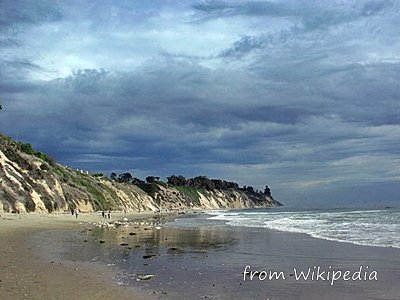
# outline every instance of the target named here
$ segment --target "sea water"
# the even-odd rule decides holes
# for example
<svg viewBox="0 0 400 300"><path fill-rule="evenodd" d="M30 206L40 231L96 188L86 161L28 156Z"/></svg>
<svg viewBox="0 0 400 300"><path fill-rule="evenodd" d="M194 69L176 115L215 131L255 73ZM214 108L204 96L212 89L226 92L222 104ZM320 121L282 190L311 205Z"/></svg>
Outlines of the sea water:
<svg viewBox="0 0 400 300"><path fill-rule="evenodd" d="M316 238L357 244L371 246L400 248L400 209L389 208L391 209L361 210L304 210L270 209L232 210L227 210L211 211L204 215L201 215L197 218L191 218L177 219L174 223L175 226L194 226L223 225L244 227L267 228L271 230L304 233Z"/></svg>

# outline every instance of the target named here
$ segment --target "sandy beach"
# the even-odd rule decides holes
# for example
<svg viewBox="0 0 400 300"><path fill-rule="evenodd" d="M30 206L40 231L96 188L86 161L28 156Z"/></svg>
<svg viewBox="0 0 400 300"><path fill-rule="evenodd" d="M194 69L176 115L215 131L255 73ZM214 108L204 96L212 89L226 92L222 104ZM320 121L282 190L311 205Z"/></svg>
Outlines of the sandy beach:
<svg viewBox="0 0 400 300"><path fill-rule="evenodd" d="M128 288L124 288L117 285L116 281L112 280L113 275L109 269L100 265L67 261L60 259L56 261L43 259L42 247L46 249L46 245L37 244L32 237L41 232L60 231L80 232L86 222L96 222L102 219L100 212L91 214L81 214L77 220L69 214L1 214L0 221L0 251L1 255L0 264L0 299L144 299L143 295ZM144 218L154 213L140 213L129 217ZM113 214L112 219L123 218L125 214ZM63 241L60 235L54 242Z"/></svg>
<svg viewBox="0 0 400 300"><path fill-rule="evenodd" d="M362 246L317 239L302 234L278 232L259 228L234 228L226 226L210 226L195 228L177 228L162 224L158 227L153 225L129 225L118 227L100 228L90 224L103 220L100 214L82 214L78 220L67 214L51 215L5 215L0 218L1 252L0 299L208 299L327 299L331 300L342 299L355 300L360 299L397 299L400 294L400 249ZM353 280L345 281L340 278L332 284L327 280L295 279L294 269L305 271L319 267L326 272L330 270L355 272L363 268L362 278L367 269L367 278L374 270L377 275L376 280ZM257 274L251 279L243 274L247 265L251 271L282 272L284 277L260 280ZM128 215L130 220L155 217L151 214ZM139 280L139 274L155 275L149 280ZM123 219L125 214L115 215L111 219Z"/></svg>

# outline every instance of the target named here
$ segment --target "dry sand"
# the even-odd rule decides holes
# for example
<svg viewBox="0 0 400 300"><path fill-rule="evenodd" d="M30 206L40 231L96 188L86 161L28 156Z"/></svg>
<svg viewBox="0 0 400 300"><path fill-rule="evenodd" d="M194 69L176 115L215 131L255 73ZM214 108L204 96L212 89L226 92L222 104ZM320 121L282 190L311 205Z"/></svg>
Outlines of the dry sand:
<svg viewBox="0 0 400 300"><path fill-rule="evenodd" d="M0 299L108 299L143 299L144 296L149 297L129 288L119 286L112 279L113 274L107 269L99 265L60 261L54 262L47 262L40 258L40 245L35 244L30 237L35 234L44 231L66 229L79 230L82 226L82 222L94 222L102 219L100 213L86 214L80 214L77 220L69 214L3 214L0 217ZM139 218L154 215L153 213L143 213L133 216ZM112 219L123 218L124 214L113 214Z"/></svg>

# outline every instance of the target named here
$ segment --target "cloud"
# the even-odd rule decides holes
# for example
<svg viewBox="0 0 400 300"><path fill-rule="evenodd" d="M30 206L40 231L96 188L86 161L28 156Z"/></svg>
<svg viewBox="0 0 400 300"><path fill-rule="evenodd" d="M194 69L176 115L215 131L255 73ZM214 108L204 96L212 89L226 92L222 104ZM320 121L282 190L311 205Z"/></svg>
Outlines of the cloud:
<svg viewBox="0 0 400 300"><path fill-rule="evenodd" d="M347 1L347 3L340 1L331 1L328 3L325 1L300 1L296 0L290 1L222 1L218 0L214 1L204 1L193 5L194 9L204 14L206 20L214 18L222 18L238 16L257 17L289 17L300 18L308 29L314 29L350 22L362 17L370 17L388 10L394 6L394 1L386 0Z"/></svg>
<svg viewBox="0 0 400 300"><path fill-rule="evenodd" d="M242 57L246 54L257 49L263 48L265 47L265 43L255 37L249 36L245 36L243 37L242 37L237 41L229 48L222 51L223 52L219 55L222 57L228 57L236 59L240 59Z"/></svg>
<svg viewBox="0 0 400 300"><path fill-rule="evenodd" d="M207 175L235 181L261 189L267 184L287 201L300 190L303 198L325 196L342 187L393 183L400 177L392 166L398 164L400 132L398 74L400 45L397 40L399 4L389 1L277 1L271 2L229 1L183 2L179 3L118 2L96 4L60 1L55 6L45 2L38 3L18 2L25 9L0 18L8 27L2 33L0 46L5 55L1 57L0 95L3 108L0 118L0 126L4 132L54 156L63 163L76 168L107 172L131 170L138 176L182 174L186 176ZM14 26L19 27L15 36L8 31ZM10 3L6 9L11 12L17 7Z"/></svg>
<svg viewBox="0 0 400 300"><path fill-rule="evenodd" d="M214 17L225 17L237 15L258 16L266 15L283 16L288 15L292 13L288 7L284 4L276 2L262 1L240 1L236 2L232 1L221 1L204 1L193 5L193 8L197 10L213 16Z"/></svg>
<svg viewBox="0 0 400 300"><path fill-rule="evenodd" d="M333 1L328 3L324 1L284 1L272 2L264 1L220 2L208 1L193 7L201 12L206 21L229 18L236 19L247 18L259 26L265 26L264 32L253 35L246 35L237 40L228 48L221 51L220 56L227 58L239 59L255 50L264 49L267 53L275 50L281 50L280 46L287 48L304 44L309 49L314 45L318 48L332 42L338 43L337 38L342 39L347 35L353 38L356 33L362 37L358 31L365 32L370 39L372 32L375 38L379 36L373 32L378 30L381 16L390 19L395 19L395 12L399 10L399 5L392 1L350 1L346 3Z"/></svg>
<svg viewBox="0 0 400 300"><path fill-rule="evenodd" d="M19 39L9 38L0 38L0 46L1 48L12 47L17 47L22 45L21 41L17 40Z"/></svg>
<svg viewBox="0 0 400 300"><path fill-rule="evenodd" d="M39 24L47 22L56 22L62 20L63 16L61 12L57 7L53 1L42 0L33 2L28 0L18 0L14 1L1 1L0 25L1 24L2 31L11 29L10 27L15 29L15 26L23 25L25 26L35 24Z"/></svg>

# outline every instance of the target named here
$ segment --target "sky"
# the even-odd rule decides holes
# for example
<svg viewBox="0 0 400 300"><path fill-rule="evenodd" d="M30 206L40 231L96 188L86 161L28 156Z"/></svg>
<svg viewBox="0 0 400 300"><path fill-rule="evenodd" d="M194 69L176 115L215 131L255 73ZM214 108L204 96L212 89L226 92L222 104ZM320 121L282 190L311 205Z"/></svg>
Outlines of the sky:
<svg viewBox="0 0 400 300"><path fill-rule="evenodd" d="M191 177L200 175L234 181L261 190L268 184L274 197L289 206L395 205L400 203L400 24L400 0L343 0L199 1L57 0L0 0L0 99L3 109L0 113L0 131L51 155L63 165L95 172L131 172L139 179L149 175L165 177L173 174Z"/></svg>

